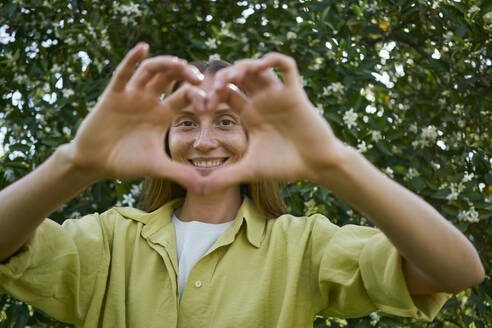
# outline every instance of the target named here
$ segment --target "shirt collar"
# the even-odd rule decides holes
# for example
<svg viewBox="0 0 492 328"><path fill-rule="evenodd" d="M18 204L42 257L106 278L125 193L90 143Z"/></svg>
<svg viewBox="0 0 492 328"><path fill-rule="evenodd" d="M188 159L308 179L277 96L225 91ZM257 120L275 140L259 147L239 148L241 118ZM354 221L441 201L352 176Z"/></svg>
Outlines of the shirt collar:
<svg viewBox="0 0 492 328"><path fill-rule="evenodd" d="M244 222L246 222L246 233L249 243L256 247L260 247L265 236L266 222L266 217L261 214L256 208L253 202L248 197L244 196L243 201L240 207L233 223L226 231L221 238L224 244L232 243ZM171 223L171 217L173 212L183 204L184 199L179 198L166 203L156 210L150 213L131 207L116 207L115 209L118 213L127 218L143 223L142 236L147 239L158 233L166 226Z"/></svg>

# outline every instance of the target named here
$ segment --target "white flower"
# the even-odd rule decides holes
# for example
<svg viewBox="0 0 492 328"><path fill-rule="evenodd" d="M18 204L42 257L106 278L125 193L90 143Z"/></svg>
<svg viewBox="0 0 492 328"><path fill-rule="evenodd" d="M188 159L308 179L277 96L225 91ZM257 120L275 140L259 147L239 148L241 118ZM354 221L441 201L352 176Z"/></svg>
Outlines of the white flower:
<svg viewBox="0 0 492 328"><path fill-rule="evenodd" d="M473 6L469 8L468 12L468 16L469 14L470 16L475 13L481 10L480 9L478 6L474 5Z"/></svg>
<svg viewBox="0 0 492 328"><path fill-rule="evenodd" d="M374 326L379 322L380 318L380 316L378 312L374 312L369 315L371 320L370 323L373 327Z"/></svg>
<svg viewBox="0 0 492 328"><path fill-rule="evenodd" d="M440 4L444 1L442 0L434 0L432 3L432 9L436 9L439 8Z"/></svg>
<svg viewBox="0 0 492 328"><path fill-rule="evenodd" d="M437 129L435 126L431 125L422 130L422 134L421 132L423 138L435 140L437 137L438 136Z"/></svg>
<svg viewBox="0 0 492 328"><path fill-rule="evenodd" d="M68 98L74 95L75 94L73 90L71 89L65 89L62 91L63 95L64 98Z"/></svg>
<svg viewBox="0 0 492 328"><path fill-rule="evenodd" d="M371 137L372 141L376 142L382 139L382 135L380 131L376 130L372 130L371 133Z"/></svg>
<svg viewBox="0 0 492 328"><path fill-rule="evenodd" d="M357 146L357 148L360 153L364 153L365 152L373 147L371 144L368 145L367 146L365 141L361 141Z"/></svg>
<svg viewBox="0 0 492 328"><path fill-rule="evenodd" d="M450 186L450 194L447 194L449 195L445 197L449 200L457 200L459 195L463 190L464 189L464 185L461 183L451 183Z"/></svg>
<svg viewBox="0 0 492 328"><path fill-rule="evenodd" d="M205 43L206 46L210 49L216 49L217 47L217 40L214 38L209 38Z"/></svg>
<svg viewBox="0 0 492 328"><path fill-rule="evenodd" d="M343 84L339 82L335 82L324 88L323 89L323 95L326 96L335 93L339 93L343 95L344 93L344 88Z"/></svg>
<svg viewBox="0 0 492 328"><path fill-rule="evenodd" d="M106 49L109 50L111 49L111 44L108 39L104 38L101 42L101 46Z"/></svg>
<svg viewBox="0 0 492 328"><path fill-rule="evenodd" d="M317 208L316 203L314 199L310 199L310 200L304 203L306 209L305 214L307 216L314 214L317 212Z"/></svg>
<svg viewBox="0 0 492 328"><path fill-rule="evenodd" d="M69 217L71 219L76 219L80 218L81 214L79 213L81 212L75 211L71 213Z"/></svg>
<svg viewBox="0 0 492 328"><path fill-rule="evenodd" d="M124 194L126 195L123 195L122 203L125 204L127 204L129 206L133 206L134 202L135 204L135 200L133 196L134 195L128 194Z"/></svg>
<svg viewBox="0 0 492 328"><path fill-rule="evenodd" d="M117 13L131 15L139 16L142 15L142 11L139 9L139 5L134 3L125 4L121 5L116 1L114 1L113 4L114 11Z"/></svg>
<svg viewBox="0 0 492 328"><path fill-rule="evenodd" d="M484 29L486 29L488 31L492 31L492 11L489 12L482 16L483 20L485 24L484 25Z"/></svg>
<svg viewBox="0 0 492 328"><path fill-rule="evenodd" d="M321 66L324 62L324 58L320 57L316 57L314 60L314 65L310 65L310 67L309 68L313 70L317 70L321 69Z"/></svg>
<svg viewBox="0 0 492 328"><path fill-rule="evenodd" d="M346 111L343 117L343 120L344 122L350 130L351 127L356 125L356 121L358 117L358 114L354 112L353 108L352 108L348 111Z"/></svg>
<svg viewBox="0 0 492 328"><path fill-rule="evenodd" d="M131 189L130 190L131 194L135 196L138 196L140 193L142 189L142 185L140 184L138 185L132 185Z"/></svg>
<svg viewBox="0 0 492 328"><path fill-rule="evenodd" d="M23 74L19 75L17 75L14 77L14 81L19 84L21 84L21 85L26 83L28 79L27 75Z"/></svg>
<svg viewBox="0 0 492 328"><path fill-rule="evenodd" d="M320 104L315 107L314 106L314 110L320 115L323 116L324 112L324 109L322 105Z"/></svg>
<svg viewBox="0 0 492 328"><path fill-rule="evenodd" d="M6 168L4 171L4 176L7 181L12 182L16 179L15 178L14 172L12 168Z"/></svg>
<svg viewBox="0 0 492 328"><path fill-rule="evenodd" d="M210 55L208 60L210 61L217 60L221 60L221 58L219 54L214 54Z"/></svg>
<svg viewBox="0 0 492 328"><path fill-rule="evenodd" d="M444 37L448 42L452 40L453 34L451 31L449 31L445 33L444 36Z"/></svg>
<svg viewBox="0 0 492 328"><path fill-rule="evenodd" d="M394 178L394 171L389 167L385 167L387 168L383 169L383 172L387 175L392 178Z"/></svg>
<svg viewBox="0 0 492 328"><path fill-rule="evenodd" d="M460 211L458 215L458 219L461 221L474 222L478 222L479 220L478 213L472 205L471 208L467 211Z"/></svg>
<svg viewBox="0 0 492 328"><path fill-rule="evenodd" d="M469 174L468 172L465 172L465 174L463 178L462 177L462 182L465 183L472 180L474 176L474 173Z"/></svg>
<svg viewBox="0 0 492 328"><path fill-rule="evenodd" d="M489 12L484 15L483 14L483 19L486 24L491 24L492 22L492 11L489 11Z"/></svg>
<svg viewBox="0 0 492 328"><path fill-rule="evenodd" d="M70 128L65 126L66 127L63 127L62 131L65 135L70 136L71 132L71 129Z"/></svg>
<svg viewBox="0 0 492 328"><path fill-rule="evenodd" d="M57 73L61 71L61 67L57 64L55 64L51 67L50 72L55 73Z"/></svg>
<svg viewBox="0 0 492 328"><path fill-rule="evenodd" d="M432 125L426 127L421 130L420 138L419 139L412 142L412 146L416 147L419 146L422 148L427 147L435 143L438 136L438 131L436 127Z"/></svg>
<svg viewBox="0 0 492 328"><path fill-rule="evenodd" d="M406 181L413 179L415 177L421 176L420 175L420 174L416 169L412 168L410 168L406 174L405 173L404 180L408 180Z"/></svg>
<svg viewBox="0 0 492 328"><path fill-rule="evenodd" d="M430 163L433 168L437 170L439 170L441 166L440 165L440 164L433 161L430 162Z"/></svg>
<svg viewBox="0 0 492 328"><path fill-rule="evenodd" d="M289 31L286 35L289 40L297 38L297 34L293 32Z"/></svg>

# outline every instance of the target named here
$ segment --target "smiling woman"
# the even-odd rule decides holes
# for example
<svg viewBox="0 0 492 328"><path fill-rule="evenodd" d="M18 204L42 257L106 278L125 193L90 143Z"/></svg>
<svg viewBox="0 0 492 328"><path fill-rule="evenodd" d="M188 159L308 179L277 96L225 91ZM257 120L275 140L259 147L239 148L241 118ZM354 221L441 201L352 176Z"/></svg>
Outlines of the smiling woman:
<svg viewBox="0 0 492 328"><path fill-rule="evenodd" d="M316 315L335 317L358 317L378 310L431 321L451 294L477 284L484 278L483 267L475 249L465 237L424 200L381 173L359 153L337 138L326 121L317 114L301 86L300 78L294 59L277 53L270 53L260 59L246 59L227 67L211 70L212 63L200 70L175 56L159 56L144 60L148 52L148 44L138 44L123 60L95 107L84 120L72 142L59 147L47 161L28 175L0 192L0 289L43 310L58 319L83 327L184 327L310 327ZM118 207L77 220L66 220L61 226L45 217L84 188L103 179L130 179L143 176L151 178L147 192L147 211ZM297 217L287 214L274 181L291 181L309 180L328 189L369 218L379 229L350 225L338 227L323 216ZM177 82L185 81L162 101L161 94Z"/></svg>
<svg viewBox="0 0 492 328"><path fill-rule="evenodd" d="M198 114L191 104L175 118L166 136L165 145L167 154L175 160L180 156L179 152L186 151L182 148L194 149L195 154L191 154L187 157L182 158L181 162L191 162L195 167L199 167L202 174L217 168L215 164L226 165L236 162L243 156L247 149L247 132L236 112L230 109L228 104L223 103L216 110ZM240 185L240 194L251 198L259 212L269 218L275 218L288 212L286 206L280 194L278 181L264 179ZM149 212L155 210L164 204L174 199L185 196L186 190L180 185L169 179L155 178L145 178L143 197L141 204L142 209ZM205 90L212 90L214 77L217 72L232 65L224 61L214 60L208 62L200 61L190 63L196 67L204 74L205 78L200 87ZM226 152L227 156L205 157L200 157L204 151L206 154L209 148L215 152ZM178 81L173 87L173 93L182 85L182 81ZM209 123L209 126L202 126Z"/></svg>

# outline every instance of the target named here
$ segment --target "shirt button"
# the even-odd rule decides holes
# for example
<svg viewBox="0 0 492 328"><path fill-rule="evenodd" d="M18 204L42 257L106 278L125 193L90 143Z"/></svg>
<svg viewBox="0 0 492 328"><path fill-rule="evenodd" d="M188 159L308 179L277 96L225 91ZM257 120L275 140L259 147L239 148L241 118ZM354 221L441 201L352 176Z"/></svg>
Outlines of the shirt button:
<svg viewBox="0 0 492 328"><path fill-rule="evenodd" d="M195 287L200 288L202 286L202 282L198 280L196 281L195 282Z"/></svg>

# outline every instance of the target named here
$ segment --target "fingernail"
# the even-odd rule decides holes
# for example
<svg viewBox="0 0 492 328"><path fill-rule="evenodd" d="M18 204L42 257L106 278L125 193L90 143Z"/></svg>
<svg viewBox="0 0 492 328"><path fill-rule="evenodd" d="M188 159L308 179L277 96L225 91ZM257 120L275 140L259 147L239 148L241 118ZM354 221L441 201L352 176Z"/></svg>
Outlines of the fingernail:
<svg viewBox="0 0 492 328"><path fill-rule="evenodd" d="M190 68L193 73L194 76L200 81L202 81L204 78L204 76L197 67L191 65L191 67Z"/></svg>
<svg viewBox="0 0 492 328"><path fill-rule="evenodd" d="M145 50L148 50L149 46L146 42L139 42L136 47L141 47Z"/></svg>
<svg viewBox="0 0 492 328"><path fill-rule="evenodd" d="M226 86L229 88L235 91L239 91L240 89L234 84L230 83Z"/></svg>

